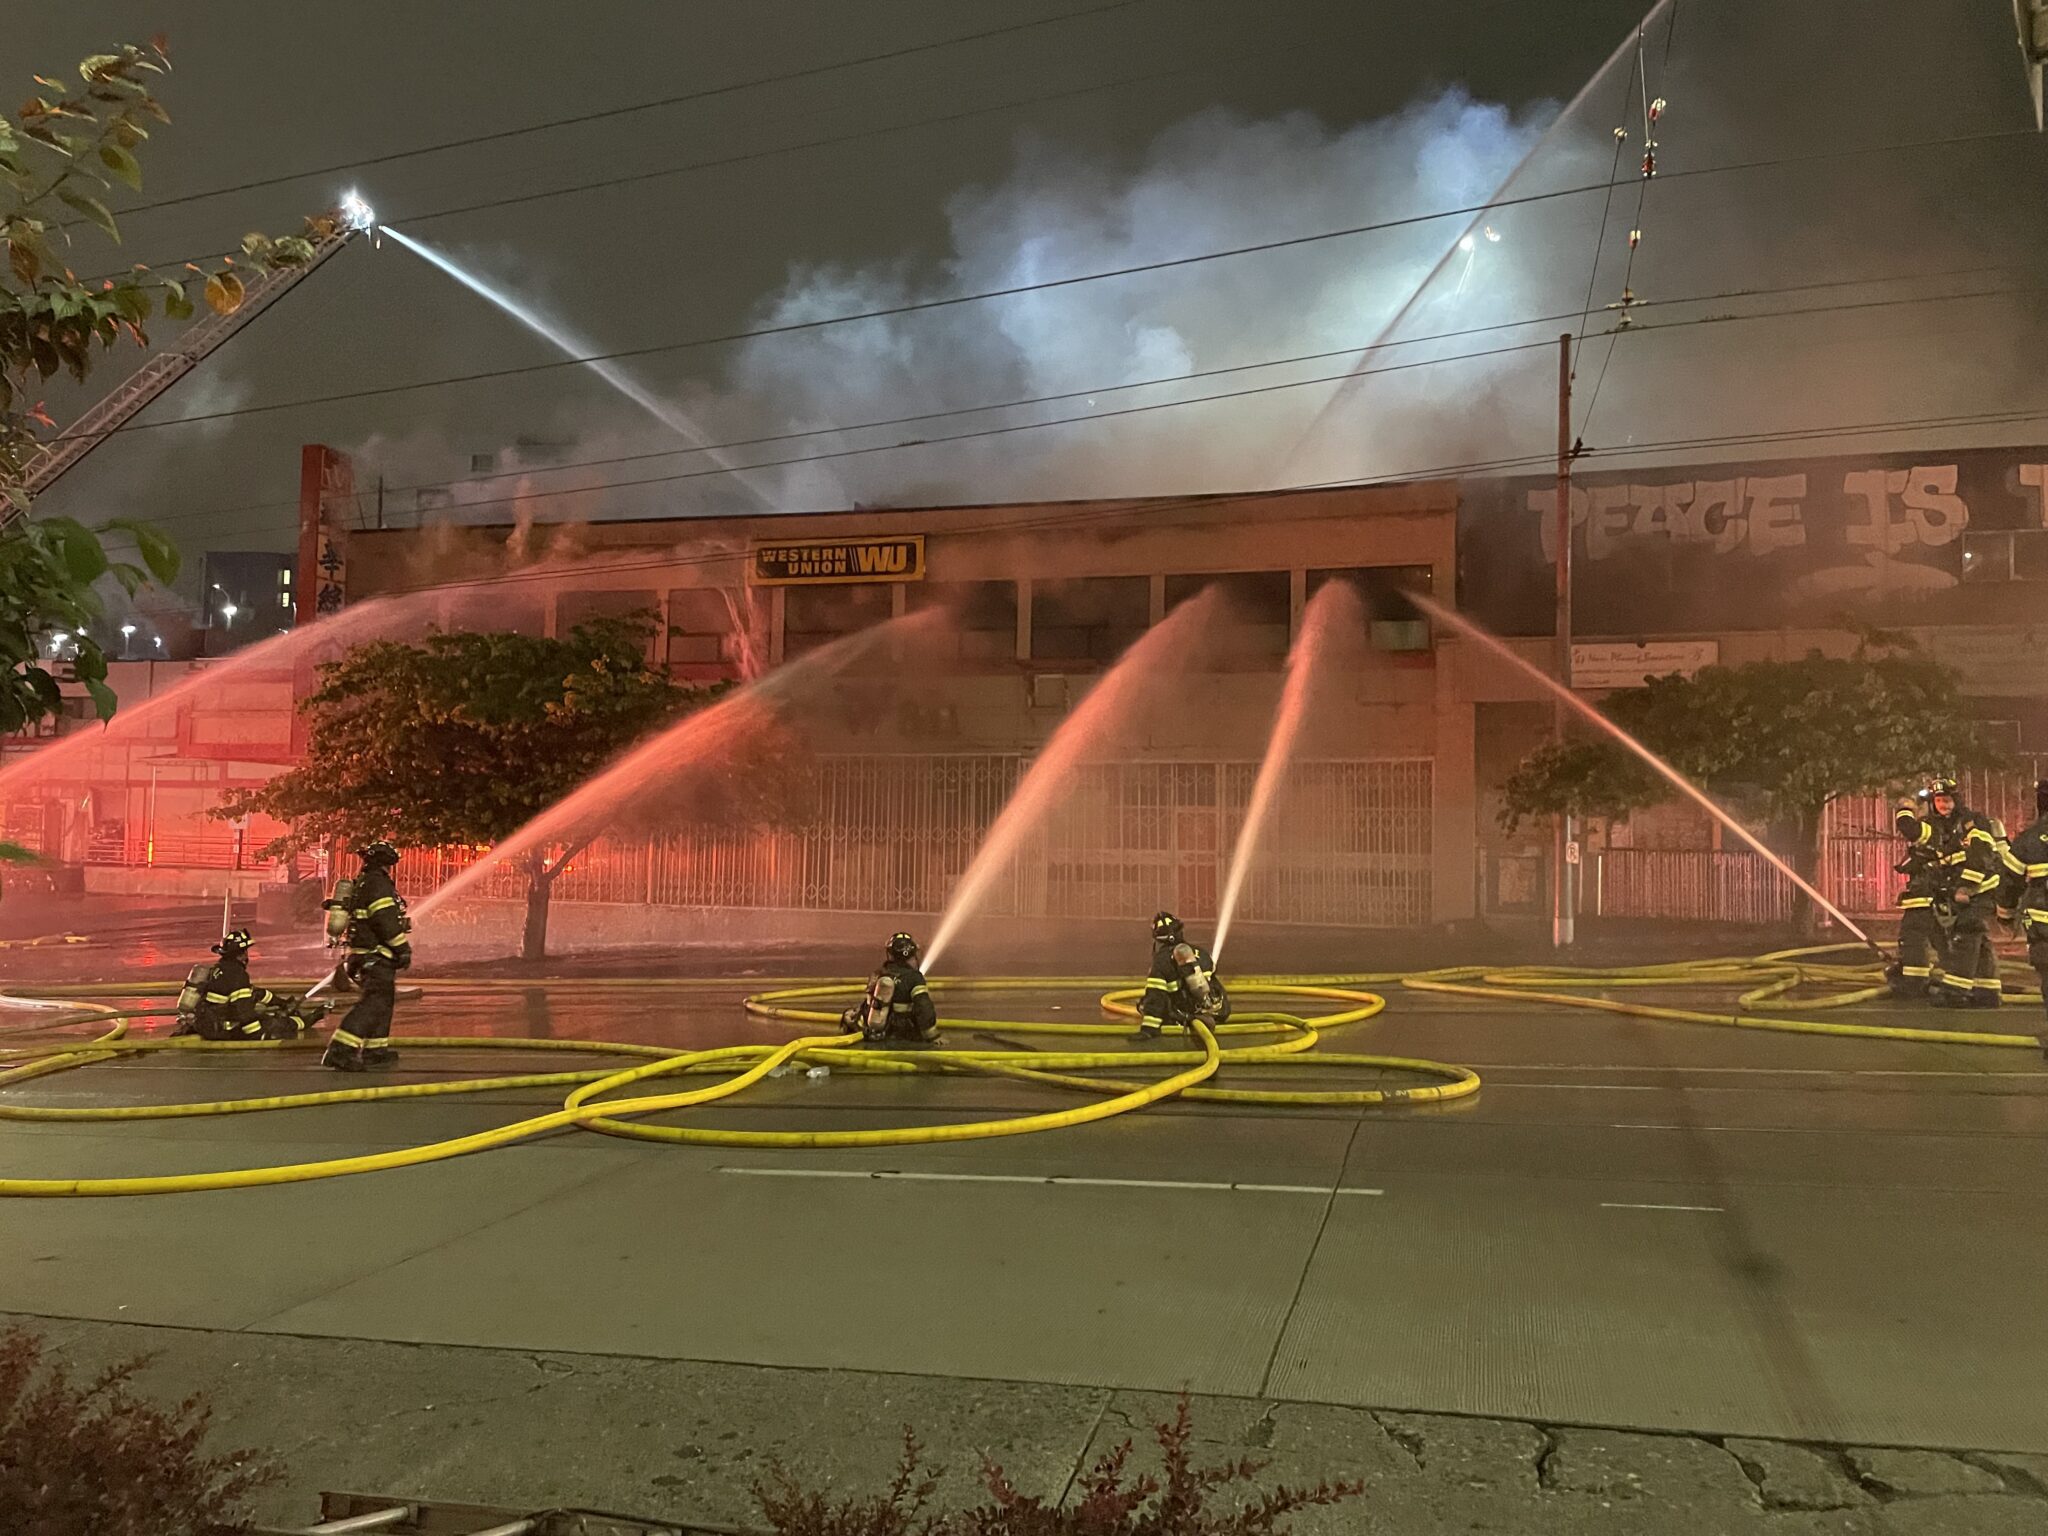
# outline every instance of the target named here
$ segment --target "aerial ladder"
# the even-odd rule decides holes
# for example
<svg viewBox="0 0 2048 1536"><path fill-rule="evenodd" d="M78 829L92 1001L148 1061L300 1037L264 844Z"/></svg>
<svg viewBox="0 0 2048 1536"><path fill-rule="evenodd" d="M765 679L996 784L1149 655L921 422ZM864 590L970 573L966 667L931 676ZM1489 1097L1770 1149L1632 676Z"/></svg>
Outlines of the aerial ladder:
<svg viewBox="0 0 2048 1536"><path fill-rule="evenodd" d="M211 310L183 330L172 344L154 353L121 384L35 452L24 466L21 487L31 502L52 483L192 371L211 354L375 223L370 207L351 193L336 210L315 224L321 232L313 239L310 259L292 266L272 268L246 281L242 304L224 315ZM0 501L0 528L21 513L19 507Z"/></svg>

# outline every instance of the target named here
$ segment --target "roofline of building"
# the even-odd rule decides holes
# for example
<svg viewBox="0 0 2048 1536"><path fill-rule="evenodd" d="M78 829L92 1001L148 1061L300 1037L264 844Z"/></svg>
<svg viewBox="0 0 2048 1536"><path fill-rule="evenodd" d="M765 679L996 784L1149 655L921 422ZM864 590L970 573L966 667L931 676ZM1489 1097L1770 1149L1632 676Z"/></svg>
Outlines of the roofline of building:
<svg viewBox="0 0 2048 1536"><path fill-rule="evenodd" d="M709 533L724 528L750 527L775 520L895 520L1002 513L1081 512L1093 509L1137 519L1162 510L1200 512L1240 503L1308 500L1357 493L1415 497L1437 491L1455 497L1458 481L1453 476L1347 485L1160 495L947 503L930 505L725 513L702 516L684 515L586 519L526 519L526 526L607 528L688 526ZM416 533L438 527L473 533L510 533L523 525L520 519L484 522L430 522L378 529L352 529L351 539Z"/></svg>

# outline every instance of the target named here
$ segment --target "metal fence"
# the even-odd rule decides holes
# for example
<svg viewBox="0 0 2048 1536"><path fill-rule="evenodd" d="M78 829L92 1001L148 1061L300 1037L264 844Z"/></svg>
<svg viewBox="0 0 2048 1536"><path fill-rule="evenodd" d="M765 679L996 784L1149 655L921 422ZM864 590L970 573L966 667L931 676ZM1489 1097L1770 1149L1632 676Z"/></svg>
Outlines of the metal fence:
<svg viewBox="0 0 2048 1536"><path fill-rule="evenodd" d="M938 913L1028 764L1015 754L958 754L934 756L845 756L818 759L802 817L783 827L685 826L658 836L600 839L574 856L555 887L556 900L725 908ZM1053 917L1118 917L1164 905L1195 918L1213 917L1258 766L1244 761L1147 761L1085 765L1046 826L1025 842L992 884L988 907L993 913ZM1241 899L1242 921L1400 927L1428 923L1432 904L1432 764L1425 760L1318 760L1293 766ZM400 869L400 885L411 892L429 890L479 856L477 850L410 850ZM515 900L524 892L521 871L504 866L479 882L478 895Z"/></svg>
<svg viewBox="0 0 2048 1536"><path fill-rule="evenodd" d="M1804 897L1760 856L1744 851L1621 849L1607 849L1601 856L1597 909L1605 915L1771 924L1791 919ZM1830 803L1822 819L1818 886L1845 914L1867 916L1895 911L1901 879L1894 871L1901 847L1891 827L1895 803L1882 795L1846 797ZM2048 771L2048 758L2024 758L2018 772L1966 772L1959 782L1967 806L2000 818L2011 833L2034 820L2032 784Z"/></svg>
<svg viewBox="0 0 2048 1536"><path fill-rule="evenodd" d="M1754 853L1616 848L1600 853L1594 892L1597 909L1602 915L1648 918L1689 919L1751 924L1778 924L1791 920L1802 897L1783 875Z"/></svg>

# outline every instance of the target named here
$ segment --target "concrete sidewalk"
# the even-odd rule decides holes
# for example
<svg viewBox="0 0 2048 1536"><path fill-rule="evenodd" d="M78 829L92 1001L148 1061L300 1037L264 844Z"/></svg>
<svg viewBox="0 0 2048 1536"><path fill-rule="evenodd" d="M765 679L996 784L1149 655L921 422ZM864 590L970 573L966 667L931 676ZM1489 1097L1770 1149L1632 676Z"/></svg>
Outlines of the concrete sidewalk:
<svg viewBox="0 0 2048 1536"><path fill-rule="evenodd" d="M323 1488L518 1506L584 1505L727 1529L760 1529L750 1486L778 1460L811 1485L852 1493L884 1485L908 1423L943 1469L942 1503L973 1501L983 1454L996 1458L1023 1491L1057 1496L1097 1457L1128 1438L1151 1450L1150 1425L1174 1409L1170 1396L1048 1384L393 1343L0 1316L39 1330L79 1372L143 1352L154 1355L141 1386L169 1401L200 1390L216 1407L214 1447L265 1447L284 1459L289 1483L266 1498L260 1520L306 1523ZM2048 1456L1829 1446L1590 1429L1542 1423L1207 1396L1193 1402L1200 1461L1263 1460L1262 1485L1358 1477L1369 1485L1363 1500L1298 1518L1297 1534L1380 1531L1416 1536L1492 1531L1542 1536L1653 1532L1661 1536L2001 1536L2048 1532ZM784 1324L799 1333L861 1329L859 1307L821 1293L817 1308Z"/></svg>

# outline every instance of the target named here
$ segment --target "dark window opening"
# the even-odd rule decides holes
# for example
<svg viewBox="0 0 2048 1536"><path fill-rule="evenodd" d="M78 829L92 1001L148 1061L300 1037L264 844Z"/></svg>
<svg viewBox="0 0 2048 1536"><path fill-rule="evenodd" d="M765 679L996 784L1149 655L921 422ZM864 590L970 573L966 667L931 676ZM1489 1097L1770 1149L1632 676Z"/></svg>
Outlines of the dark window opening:
<svg viewBox="0 0 2048 1536"><path fill-rule="evenodd" d="M650 632L649 659L659 654L657 642L651 633L656 626L658 595L650 590L573 590L560 593L557 599L556 614L557 636L567 637L572 629L595 620L639 618L645 621Z"/></svg>
<svg viewBox="0 0 2048 1536"><path fill-rule="evenodd" d="M1035 584L1032 599L1032 656L1034 660L1106 664L1114 660L1143 634L1150 622L1150 578L1142 577L1090 577Z"/></svg>
<svg viewBox="0 0 2048 1536"><path fill-rule="evenodd" d="M1018 588L1012 581L986 580L912 583L906 588L909 610L946 609L950 622L935 642L939 655L974 661L1013 661L1016 655Z"/></svg>
<svg viewBox="0 0 2048 1536"><path fill-rule="evenodd" d="M2023 531L2010 534L2012 545L2012 571L2014 579L2026 581L2048 580L2048 531Z"/></svg>
<svg viewBox="0 0 2048 1536"><path fill-rule="evenodd" d="M868 583L785 587L782 655L787 660L888 620L893 615L890 585Z"/></svg>
<svg viewBox="0 0 2048 1536"><path fill-rule="evenodd" d="M2015 536L2012 532L1966 533L1961 540L1961 580L1972 583L2009 581L2013 579L2015 562Z"/></svg>
<svg viewBox="0 0 2048 1536"><path fill-rule="evenodd" d="M754 599L750 592L716 587L672 589L669 594L669 628L666 655L670 667L740 669L751 625Z"/></svg>
<svg viewBox="0 0 2048 1536"><path fill-rule="evenodd" d="M545 633L546 617L544 601L533 598L521 598L515 593L494 593L488 611L488 624L493 630L539 638Z"/></svg>
<svg viewBox="0 0 2048 1536"><path fill-rule="evenodd" d="M1217 663L1224 666L1255 664L1284 658L1289 648L1291 621L1291 583L1288 571L1266 571L1168 575L1165 579L1166 605L1168 612L1212 586L1220 589L1223 622L1214 638Z"/></svg>
<svg viewBox="0 0 2048 1536"><path fill-rule="evenodd" d="M1412 590L1428 596L1433 590L1433 569L1428 565L1386 566L1308 571L1307 592L1310 599L1329 579L1349 580L1358 591L1364 605L1369 642L1374 649L1390 652L1427 652L1431 646L1430 620L1405 595Z"/></svg>

